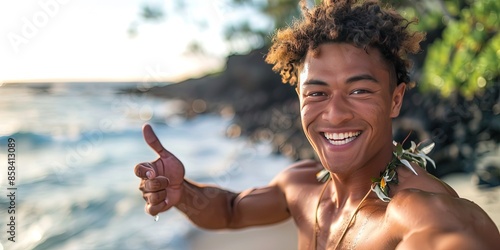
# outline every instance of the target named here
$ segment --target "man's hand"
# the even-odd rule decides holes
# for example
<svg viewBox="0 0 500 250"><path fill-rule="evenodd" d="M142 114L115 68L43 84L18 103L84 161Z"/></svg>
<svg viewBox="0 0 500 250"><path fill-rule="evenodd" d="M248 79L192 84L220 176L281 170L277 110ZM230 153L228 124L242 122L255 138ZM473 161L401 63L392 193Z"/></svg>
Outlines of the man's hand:
<svg viewBox="0 0 500 250"><path fill-rule="evenodd" d="M185 170L183 164L172 154L164 148L155 134L150 125L147 124L143 126L143 132L144 138L147 143L159 156L159 158L151 162L146 162L136 165L134 171L137 177L141 178L141 182L139 188L142 191L146 204L145 208L146 212L154 216L161 212L165 211L169 209L180 201L182 193L182 186L184 179Z"/></svg>

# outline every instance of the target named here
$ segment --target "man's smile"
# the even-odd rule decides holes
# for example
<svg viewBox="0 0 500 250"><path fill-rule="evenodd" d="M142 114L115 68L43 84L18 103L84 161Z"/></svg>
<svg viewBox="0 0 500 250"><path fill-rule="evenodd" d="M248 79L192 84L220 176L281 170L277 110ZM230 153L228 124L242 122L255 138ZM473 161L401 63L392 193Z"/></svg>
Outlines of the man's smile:
<svg viewBox="0 0 500 250"><path fill-rule="evenodd" d="M323 135L330 143L337 146L346 144L356 139L361 133L361 131L350 131L348 132L338 133L334 133L324 132Z"/></svg>

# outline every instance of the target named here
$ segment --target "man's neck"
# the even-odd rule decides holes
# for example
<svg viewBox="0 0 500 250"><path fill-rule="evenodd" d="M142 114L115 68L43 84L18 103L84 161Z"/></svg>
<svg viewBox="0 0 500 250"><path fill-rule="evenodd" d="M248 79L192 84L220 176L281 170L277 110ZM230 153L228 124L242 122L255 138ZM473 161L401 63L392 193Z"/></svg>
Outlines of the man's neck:
<svg viewBox="0 0 500 250"><path fill-rule="evenodd" d="M334 173L330 173L332 179L330 192L332 195L332 201L337 208L348 207L356 207L361 200L371 188L372 183L371 179L375 177L379 177L380 173L384 171L387 165L392 159L393 146L392 143L390 145L384 148L363 166L356 168L352 172L340 174Z"/></svg>

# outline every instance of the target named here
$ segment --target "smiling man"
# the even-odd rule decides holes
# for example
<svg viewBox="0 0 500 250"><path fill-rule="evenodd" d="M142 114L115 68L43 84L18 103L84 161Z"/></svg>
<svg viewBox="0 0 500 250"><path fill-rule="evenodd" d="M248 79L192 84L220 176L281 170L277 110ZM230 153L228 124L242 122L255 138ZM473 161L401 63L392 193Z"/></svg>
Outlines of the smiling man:
<svg viewBox="0 0 500 250"><path fill-rule="evenodd" d="M163 147L149 125L144 126L144 139L160 156L155 161L138 164L135 168L136 175L141 178L140 188L146 201L146 211L154 216L174 206L186 214L191 221L201 227L210 229L237 228L276 223L292 217L299 231L299 249L492 249L500 245L500 235L497 227L483 210L472 202L458 197L454 190L425 171L421 166L430 160L424 155L429 149L413 147L407 151L393 144L391 119L398 116L406 86L409 81L407 54L417 52L424 35L408 31L409 22L391 9L384 9L376 2L327 1L311 9L302 4L304 18L291 27L277 32L266 60L282 75L284 81L297 86L303 129L321 162L311 160L298 162L283 171L266 186L235 193L212 186L199 184L184 178L184 168L181 162Z"/></svg>

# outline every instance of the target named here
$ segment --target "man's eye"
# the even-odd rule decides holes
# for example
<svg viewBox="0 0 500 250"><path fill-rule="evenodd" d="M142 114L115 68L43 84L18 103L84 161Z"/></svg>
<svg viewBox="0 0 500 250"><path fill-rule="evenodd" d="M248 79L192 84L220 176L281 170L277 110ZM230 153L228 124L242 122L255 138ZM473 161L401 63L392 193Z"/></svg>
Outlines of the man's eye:
<svg viewBox="0 0 500 250"><path fill-rule="evenodd" d="M362 89L357 89L351 92L353 94L363 94L372 93L371 91Z"/></svg>
<svg viewBox="0 0 500 250"><path fill-rule="evenodd" d="M307 95L309 96L316 97L321 96L323 96L326 95L322 92L312 92Z"/></svg>

